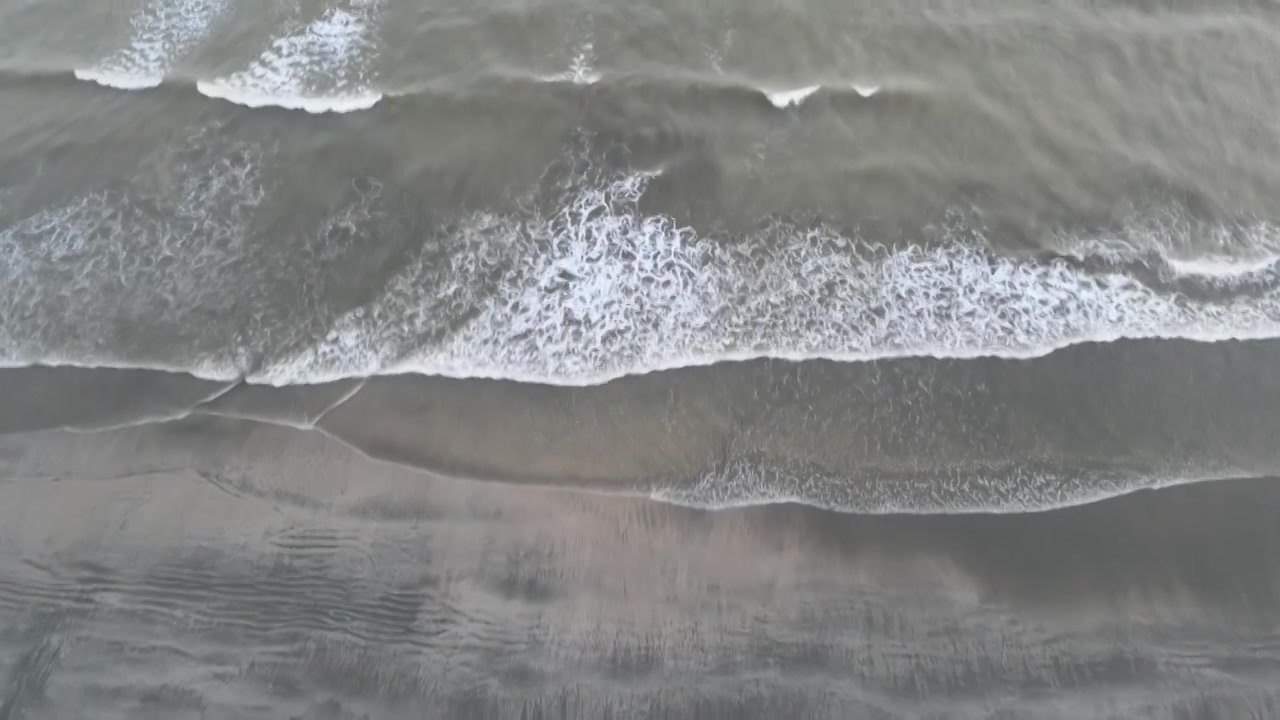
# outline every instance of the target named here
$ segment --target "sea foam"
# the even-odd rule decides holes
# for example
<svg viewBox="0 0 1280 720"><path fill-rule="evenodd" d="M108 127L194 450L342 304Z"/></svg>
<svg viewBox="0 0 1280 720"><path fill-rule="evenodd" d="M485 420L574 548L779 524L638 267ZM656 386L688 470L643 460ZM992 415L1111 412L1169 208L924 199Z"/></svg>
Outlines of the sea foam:
<svg viewBox="0 0 1280 720"><path fill-rule="evenodd" d="M205 38L228 6L227 0L157 0L146 6L131 19L131 35L129 45L91 67L75 69L74 76L80 79L119 89L130 90L146 89L160 85L173 64Z"/></svg>
<svg viewBox="0 0 1280 720"><path fill-rule="evenodd" d="M822 85L811 85L799 88L775 91L764 91L766 97L774 107L782 109L794 106L798 107L809 97L821 89Z"/></svg>
<svg viewBox="0 0 1280 720"><path fill-rule="evenodd" d="M1070 239L1081 248L1138 248L1124 263L1113 249L1102 261L1001 255L968 216L957 213L927 230L925 241L884 244L832 226L773 220L745 235L728 238L701 234L666 215L643 211L640 203L653 172L571 179L543 208L470 214L419 240L396 271L377 280L381 291L354 307L335 306L327 289L355 246L345 240L382 221L379 193L363 193L354 208L334 216L345 233L317 226L315 240L277 245L305 252L270 252L246 234L262 191L251 162L223 158L210 172L193 173L170 201L101 193L33 215L0 232L0 315L12 320L0 328L3 364L149 365L283 386L402 372L459 377L483 377L566 385L596 384L629 374L761 357L858 361L910 356L953 358L1038 356L1072 344L1134 338L1175 338L1208 341L1280 337L1280 266L1255 262L1242 289L1221 277L1187 276L1188 268L1164 257L1192 257L1184 223L1136 225L1108 237ZM1272 247L1280 233L1263 222L1235 230L1249 248ZM298 297L279 303L281 276L297 283ZM1133 271L1154 261L1167 284ZM148 340L142 355L118 329ZM1200 283L1205 292L1183 292L1183 282Z"/></svg>
<svg viewBox="0 0 1280 720"><path fill-rule="evenodd" d="M376 5L371 2L355 3L350 9L333 8L314 21L278 39L245 69L225 77L201 80L196 85L202 94L254 108L270 106L319 113L361 110L373 107L383 95L371 87L370 64L373 52L373 39L370 24Z"/></svg>
<svg viewBox="0 0 1280 720"><path fill-rule="evenodd" d="M1266 290L1205 299L1147 284L1121 269L1099 271L1068 258L1044 259L1004 256L989 250L980 233L959 216L933 230L933 242L893 246L870 242L831 227L772 222L745 239L705 237L665 216L642 213L637 205L651 176L634 174L579 189L551 216L474 215L440 245L453 248L447 255L424 254L402 270L380 298L341 317L322 342L290 357L279 357L249 378L257 383L288 384L396 372L465 377L486 377L569 385L596 384L629 374L761 357L858 361L909 356L952 358L1040 356L1072 344L1134 338L1175 338L1209 341L1280 337L1280 270L1262 269ZM1269 226L1258 225L1259 242L1268 242Z"/></svg>
<svg viewBox="0 0 1280 720"><path fill-rule="evenodd" d="M599 81L602 76L595 68L596 60L594 42L585 42L578 50L565 71L554 74L542 76L539 79L545 82L566 82L578 85L590 85Z"/></svg>

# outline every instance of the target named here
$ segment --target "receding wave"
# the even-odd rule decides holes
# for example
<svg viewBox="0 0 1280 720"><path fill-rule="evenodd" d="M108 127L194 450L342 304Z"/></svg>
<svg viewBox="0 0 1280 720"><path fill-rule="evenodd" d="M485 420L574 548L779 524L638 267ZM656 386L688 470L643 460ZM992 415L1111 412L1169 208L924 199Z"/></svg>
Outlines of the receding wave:
<svg viewBox="0 0 1280 720"><path fill-rule="evenodd" d="M726 475L707 475L693 485L654 489L651 499L694 508L713 510L792 503L841 512L861 514L1006 514L1044 512L1100 502L1143 490L1155 490L1183 485L1241 479L1237 474L1160 477L1134 473L1076 470L1038 471L1034 468L1006 469L1002 471L962 474L922 474L906 483L902 478L883 479L874 472L854 477L800 473L788 469L742 465Z"/></svg>
<svg viewBox="0 0 1280 720"><path fill-rule="evenodd" d="M1123 714L1153 717L1271 717L1280 697L1274 690L1277 483L1247 481L1188 487L1041 516L839 518L797 506L708 514L638 500L451 482L360 459L316 435L249 423L201 421L100 434L46 433L0 442L0 461L9 562L0 576L0 611L30 632L4 641L25 681L12 708L71 718L94 706L104 716L133 717L144 703L152 715L245 717L292 702L303 717L402 716L405 705L445 708L438 715L509 717L583 716L740 717L763 704L765 717L915 717L945 706L988 715L990 676L1012 676L1002 711L1009 717L1107 717ZM745 696L723 678L756 674ZM120 667L125 657L128 671L93 673L83 668ZM820 672L823 700L808 700ZM42 632L65 628L74 619L74 637ZM982 628L980 639L957 633L968 627ZM903 689L941 688L941 697ZM688 607L715 610L690 618Z"/></svg>
<svg viewBox="0 0 1280 720"><path fill-rule="evenodd" d="M916 359L878 364L806 364L803 368L761 362L635 378L613 385L587 389L553 389L503 382L402 376L320 386L220 388L179 375L126 371L17 370L0 373L0 385L30 409L0 413L0 434L67 427L131 434L166 433L171 418L206 414L323 433L370 457L438 476L522 484L566 486L648 497L680 505L715 509L789 502L860 514L1032 513L1094 502L1140 490L1274 474L1280 460L1268 433L1250 430L1257 420L1241 406L1264 408L1275 402L1275 389L1255 386L1256 373L1275 362L1276 342L1230 354L1193 343L1128 343L1080 348L1036 361L951 362ZM262 447L284 448L291 432L262 430L283 440ZM62 455L34 452L28 459L42 465ZM1149 414L1162 403L1179 407L1182 413ZM195 426L225 425L224 420L191 418ZM1159 380L1178 377L1189 381L1174 389ZM325 444L295 433L295 444ZM729 425L717 420L728 413L737 419Z"/></svg>
<svg viewBox="0 0 1280 720"><path fill-rule="evenodd" d="M131 19L131 44L91 67L74 69L76 78L119 89L130 90L150 88L161 84L172 65L206 36L213 25L229 5L225 0L153 0Z"/></svg>
<svg viewBox="0 0 1280 720"><path fill-rule="evenodd" d="M268 49L246 69L225 77L199 80L196 88L203 94L255 108L271 106L317 113L353 111L370 108L382 98L381 93L371 88L369 64L372 51L372 16L377 10L376 0L357 0L348 8L331 8L320 18L274 41Z"/></svg>

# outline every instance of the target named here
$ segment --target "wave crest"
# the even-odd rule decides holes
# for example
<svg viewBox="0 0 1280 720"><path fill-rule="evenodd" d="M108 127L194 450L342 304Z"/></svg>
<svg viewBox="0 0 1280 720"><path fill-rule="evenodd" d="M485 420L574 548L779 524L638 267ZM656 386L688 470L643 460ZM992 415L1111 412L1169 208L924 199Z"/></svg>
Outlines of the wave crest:
<svg viewBox="0 0 1280 720"><path fill-rule="evenodd" d="M1280 293L1274 287L1276 269L1261 270L1269 290L1201 299L1144 282L1120 268L1093 269L1069 258L1036 259L1001 256L986 248L982 234L958 215L933 230L932 243L897 246L873 243L830 227L771 222L748 238L704 237L667 216L644 214L638 205L652 176L629 173L602 184L581 186L550 216L474 215L435 247L450 247L448 254L424 253L394 278L380 299L342 316L322 342L250 376L253 381L279 385L396 372L465 377L489 377L558 384L595 384L628 374L760 357L857 361L893 357L1035 357L1072 344L1132 338L1178 338L1207 341L1274 337L1280 334Z"/></svg>
<svg viewBox="0 0 1280 720"><path fill-rule="evenodd" d="M198 81L197 88L202 94L254 108L270 106L303 110L314 113L355 111L370 108L381 99L382 94L372 89L369 66L372 47L370 21L377 4L371 2L359 2L350 9L332 8L321 17L292 33L277 39L246 69L225 77Z"/></svg>
<svg viewBox="0 0 1280 720"><path fill-rule="evenodd" d="M131 36L129 45L91 67L74 69L76 79L94 82L109 87L126 90L137 90L159 86L174 63L203 39L228 6L227 0L155 0L131 19Z"/></svg>

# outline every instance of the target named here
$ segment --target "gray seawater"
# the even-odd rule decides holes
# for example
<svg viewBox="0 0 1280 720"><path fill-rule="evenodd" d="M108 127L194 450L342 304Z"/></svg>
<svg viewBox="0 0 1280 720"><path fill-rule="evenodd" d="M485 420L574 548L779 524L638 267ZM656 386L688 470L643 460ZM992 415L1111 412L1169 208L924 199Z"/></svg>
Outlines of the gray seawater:
<svg viewBox="0 0 1280 720"><path fill-rule="evenodd" d="M1280 170L1280 7L1271 2L1148 0L556 2L139 0L0 0L0 718L398 718L407 717L1280 718L1280 483Z"/></svg>

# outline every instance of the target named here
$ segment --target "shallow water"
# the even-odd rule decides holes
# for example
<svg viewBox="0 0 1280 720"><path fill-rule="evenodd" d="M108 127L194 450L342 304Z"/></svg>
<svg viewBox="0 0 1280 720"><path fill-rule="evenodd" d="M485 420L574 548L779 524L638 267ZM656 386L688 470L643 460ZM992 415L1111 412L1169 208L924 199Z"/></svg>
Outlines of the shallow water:
<svg viewBox="0 0 1280 720"><path fill-rule="evenodd" d="M559 2L131 0L109 4L0 0L0 676L0 717L1277 717L1275 486L1280 398L1280 173L1280 14L1268 2L1104 2Z"/></svg>

